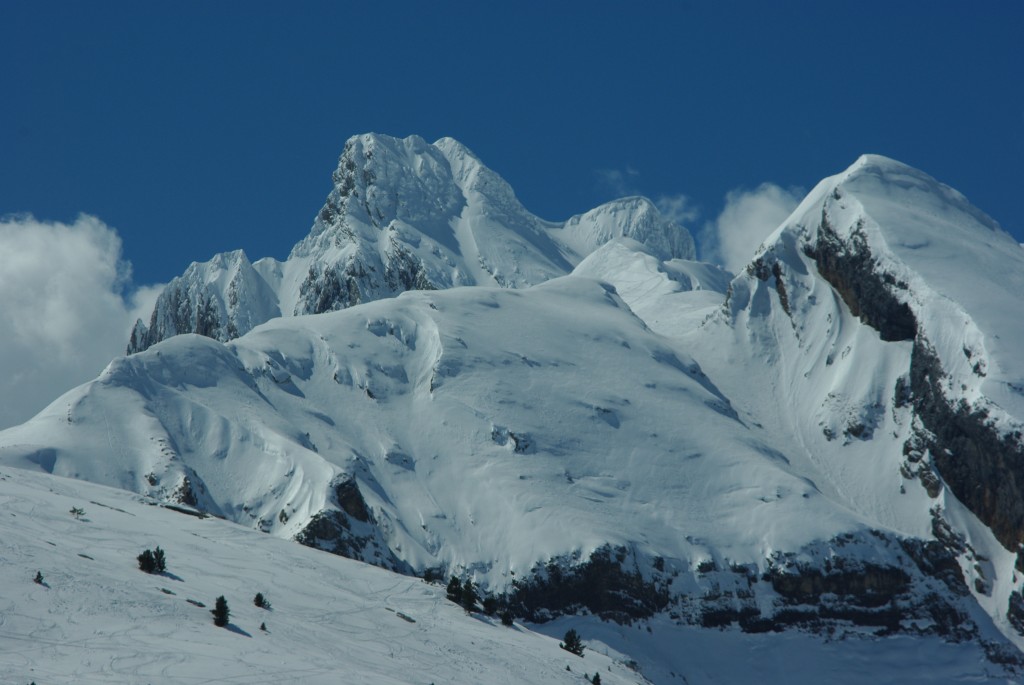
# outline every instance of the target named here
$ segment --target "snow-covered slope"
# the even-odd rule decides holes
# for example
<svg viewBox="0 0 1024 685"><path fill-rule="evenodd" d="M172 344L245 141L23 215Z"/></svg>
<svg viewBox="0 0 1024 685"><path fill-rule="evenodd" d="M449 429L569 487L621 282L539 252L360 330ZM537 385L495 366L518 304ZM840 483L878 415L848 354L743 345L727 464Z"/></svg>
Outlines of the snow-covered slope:
<svg viewBox="0 0 1024 685"><path fill-rule="evenodd" d="M626 667L622 655L605 656L605 646L591 639L584 660L558 648L558 640L517 625L509 629L481 613L470 615L445 599L444 588L246 530L220 520L184 515L121 491L15 470L0 471L0 499L3 503L4 539L0 577L0 680L6 683L269 683L274 682L333 683L458 683L468 685L522 683L578 685L585 671L601 673L602 682L626 685L644 682L643 677ZM139 571L136 556L158 546L166 553L167 572L151 575ZM210 613L218 596L225 596L231 616L227 628L214 627ZM255 593L263 593L271 608L254 607ZM32 582L36 572L42 573L42 584Z"/></svg>
<svg viewBox="0 0 1024 685"><path fill-rule="evenodd" d="M182 276L173 280L158 299L148 325L138 322L129 341L128 353L137 352L173 335L192 332L226 342L274 317L319 313L391 296L407 290L442 289L463 285L493 285L515 288L536 284L567 273L582 259L610 239L624 236L643 242L666 258L694 258L693 239L685 229L669 221L645 198L627 198L609 203L561 224L543 221L522 207L510 186L459 142L445 137L432 145L415 135L401 140L373 133L352 137L346 144L333 177L334 185L308 236L297 244L285 262L265 258L251 266L242 251L219 255L207 263L193 263Z"/></svg>
<svg viewBox="0 0 1024 685"><path fill-rule="evenodd" d="M684 538L711 539L728 519L739 538L716 544L721 554L739 562L758 562L771 550L786 549L862 527L860 520L834 508L811 484L793 474L777 448L760 443L691 358L647 330L607 285L569 276L523 291L481 288L407 294L329 315L273 320L227 346L198 336L179 336L144 353L115 360L97 380L62 397L34 421L4 433L3 461L196 504L207 511L289 537L301 534L321 512L344 508L333 490L355 478L397 567L470 569L497 586L553 557L581 551L585 557L601 545L640 545L651 553L687 559L707 553ZM803 516L813 510L813 524L785 528L777 521Z"/></svg>

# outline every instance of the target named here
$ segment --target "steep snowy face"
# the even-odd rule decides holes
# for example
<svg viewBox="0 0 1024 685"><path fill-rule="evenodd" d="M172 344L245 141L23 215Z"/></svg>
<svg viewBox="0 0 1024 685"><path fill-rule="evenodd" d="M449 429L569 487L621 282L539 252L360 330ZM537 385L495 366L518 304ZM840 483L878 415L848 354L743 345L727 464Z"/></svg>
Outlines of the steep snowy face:
<svg viewBox="0 0 1024 685"><path fill-rule="evenodd" d="M868 298L851 286L842 291L849 302L866 302L864 319L870 315L873 301L885 301L880 330L914 342L907 389L922 429L916 432L910 454L925 453L954 494L982 519L1011 550L1024 540L1024 450L1020 441L1024 422L1024 362L1018 348L1024 337L1024 319L1019 315L1024 297L1024 254L1013 239L960 195L923 174L883 158L865 157L852 167L822 207L822 225L815 250L818 264L833 264L831 280L844 285L847 271L857 270L870 254L872 278L862 279L880 293Z"/></svg>
<svg viewBox="0 0 1024 685"><path fill-rule="evenodd" d="M1024 539L1024 451L1021 446L1020 358L1022 283L1024 255L1015 242L959 194L917 170L879 156L865 156L845 172L822 182L764 244L753 262L730 285L727 302L683 336L695 358L743 416L790 445L793 465L850 509L905 534L936 538L957 557L977 596L1009 634L1024 630L1024 608L1020 593L1018 543ZM656 330L673 331L670 321L651 321ZM629 305L641 312L643 297ZM678 318L689 316L681 305Z"/></svg>
<svg viewBox="0 0 1024 685"><path fill-rule="evenodd" d="M559 229L552 231L554 238L584 258L612 239L623 237L632 239L646 246L664 260L677 259L696 260L696 252L693 238L686 230L666 219L648 199L641 197L629 197L604 204L584 214L572 217Z"/></svg>
<svg viewBox="0 0 1024 685"><path fill-rule="evenodd" d="M837 179L781 240L792 239L860 321L877 330L880 339L912 345L910 362L900 387L921 425L906 449L909 455L933 464L953 493L993 529L1004 544L1014 550L1024 536L1024 451L1021 446L1021 432L1024 427L1024 363L1018 349L1024 337L1024 319L1018 315L1024 296L1024 254L1013 239L955 191L916 170L881 157L865 156Z"/></svg>
<svg viewBox="0 0 1024 685"><path fill-rule="evenodd" d="M180 333L193 332L220 340L228 340L248 332L256 325L280 314L274 289L249 261L242 250L217 255L209 263L192 263L183 275L172 280L161 293L154 308L148 326L139 321L132 332L128 347L128 353L144 350L159 341Z"/></svg>
<svg viewBox="0 0 1024 685"><path fill-rule="evenodd" d="M460 212L465 200L452 178L450 165L438 149L416 135L403 139L367 134L352 138L346 144L333 177L334 187L316 219L308 237L295 246L291 256L307 256L314 252L322 252L360 237L375 243L379 230L397 221L413 225L422 233L433 240L454 250L455 246L449 220Z"/></svg>
<svg viewBox="0 0 1024 685"><path fill-rule="evenodd" d="M493 285L516 288L527 287L570 272L573 266L608 240L621 236L631 237L667 256L693 258L693 241L685 229L665 220L649 202L638 197L617 201L570 220L564 225L543 221L522 207L510 186L459 142L447 137L432 145L415 135L402 139L368 133L348 140L333 176L333 187L308 236L298 243L284 263L266 259L245 267L248 277L234 286L213 275L237 254L219 255L206 264L193 265L186 274L172 282L158 302L148 325L138 324L127 349L131 354L178 333L192 332L227 341L272 317L323 313L413 290L443 289L462 285Z"/></svg>

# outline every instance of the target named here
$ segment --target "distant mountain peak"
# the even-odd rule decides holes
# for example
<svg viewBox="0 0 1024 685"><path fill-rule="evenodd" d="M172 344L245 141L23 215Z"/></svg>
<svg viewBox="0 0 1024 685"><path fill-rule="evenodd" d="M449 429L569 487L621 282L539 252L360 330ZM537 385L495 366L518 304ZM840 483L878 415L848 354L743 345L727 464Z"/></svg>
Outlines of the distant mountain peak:
<svg viewBox="0 0 1024 685"><path fill-rule="evenodd" d="M241 251L218 255L205 264L194 264L161 293L148 323L139 322L133 330L127 352L137 352L171 336L189 331L228 341L272 317L322 313L408 291L470 285L526 287L569 273L576 264L610 239L625 236L646 244L667 257L693 257L693 239L686 230L667 221L649 201L634 197L612 202L560 224L544 221L523 208L510 185L455 138L442 138L433 145L416 135L400 138L370 132L349 138L332 175L333 186L307 235L299 241L284 262L269 259L250 264ZM234 263L245 275L226 281L223 275Z"/></svg>

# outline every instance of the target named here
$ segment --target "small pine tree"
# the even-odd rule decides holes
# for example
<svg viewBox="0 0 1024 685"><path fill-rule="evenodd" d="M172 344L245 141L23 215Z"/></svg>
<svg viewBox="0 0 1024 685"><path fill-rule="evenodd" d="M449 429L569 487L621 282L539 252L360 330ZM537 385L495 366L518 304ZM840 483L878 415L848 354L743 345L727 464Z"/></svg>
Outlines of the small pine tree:
<svg viewBox="0 0 1024 685"><path fill-rule="evenodd" d="M262 592L258 592L255 596L253 602L255 606L268 610L271 610L271 605Z"/></svg>
<svg viewBox="0 0 1024 685"><path fill-rule="evenodd" d="M72 507L70 510L70 514L77 519L79 519L85 514L84 509L77 507Z"/></svg>
<svg viewBox="0 0 1024 685"><path fill-rule="evenodd" d="M447 598L454 603L461 604L462 601L463 589L461 581L453 575L450 580L447 586Z"/></svg>
<svg viewBox="0 0 1024 685"><path fill-rule="evenodd" d="M593 685L601 685L601 679L599 674L595 673L592 680L591 681Z"/></svg>
<svg viewBox="0 0 1024 685"><path fill-rule="evenodd" d="M155 550L144 550L137 558L140 570L150 574L157 573L163 573L166 569L166 558L164 552L158 545Z"/></svg>
<svg viewBox="0 0 1024 685"><path fill-rule="evenodd" d="M44 581L44 578L40 571L37 571L37 572L34 578L34 583L42 585Z"/></svg>
<svg viewBox="0 0 1024 685"><path fill-rule="evenodd" d="M573 629L569 629L564 637L564 642L558 645L563 649L579 656L583 655L584 648L578 633Z"/></svg>
<svg viewBox="0 0 1024 685"><path fill-rule="evenodd" d="M482 602L482 606L485 614L492 616L496 613L498 606L498 600L492 596L488 595Z"/></svg>
<svg viewBox="0 0 1024 685"><path fill-rule="evenodd" d="M463 584L462 591L461 603L463 607L467 612L471 612L475 610L478 596L472 581L467 579L467 581Z"/></svg>
<svg viewBox="0 0 1024 685"><path fill-rule="evenodd" d="M506 609L501 615L501 622L503 626L510 627L513 625L513 617L512 612Z"/></svg>
<svg viewBox="0 0 1024 685"><path fill-rule="evenodd" d="M267 629L265 622L262 622L260 626L260 630L266 633Z"/></svg>
<svg viewBox="0 0 1024 685"><path fill-rule="evenodd" d="M154 573L156 569L156 562L152 551L146 548L137 558L140 570L150 574Z"/></svg>
<svg viewBox="0 0 1024 685"><path fill-rule="evenodd" d="M166 569L166 560L164 552L158 545L153 552L154 570L158 573L163 573Z"/></svg>
<svg viewBox="0 0 1024 685"><path fill-rule="evenodd" d="M224 596L218 596L215 602L215 608L210 612L213 616L215 625L219 627L224 627L228 625L230 612L226 600Z"/></svg>

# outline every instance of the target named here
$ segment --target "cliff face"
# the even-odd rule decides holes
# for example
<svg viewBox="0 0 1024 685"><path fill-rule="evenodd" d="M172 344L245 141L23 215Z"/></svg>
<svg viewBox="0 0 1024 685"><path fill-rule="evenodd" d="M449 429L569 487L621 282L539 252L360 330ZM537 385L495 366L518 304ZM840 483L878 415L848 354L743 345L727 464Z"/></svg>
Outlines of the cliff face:
<svg viewBox="0 0 1024 685"><path fill-rule="evenodd" d="M1005 417L1001 428L989 413L993 403L981 392L970 393L968 386L986 378L989 365L999 366L998 361L990 361L977 341L969 338L977 324L970 319L971 312L960 310L965 322L959 353L944 339L937 345L930 337L948 338L952 331L928 321L918 322L918 317L928 317L927 294L912 291L907 281L921 275L880 266L893 258L871 244L864 229L867 218L858 218L841 239L829 218L829 201L823 205L815 242L804 247L822 277L831 284L853 315L876 330L883 341L914 341L905 383L900 390L913 408L917 427L904 452L920 454L926 448L939 475L956 497L989 526L1007 549L1016 552L1024 537L1024 447L1021 430L1012 426L1024 417ZM943 352L948 356L952 348L956 366L963 367L962 358L968 360L970 380L957 378L944 368ZM845 196L838 186L832 193L830 201L839 204ZM999 327L991 327L989 335L999 337ZM1018 256L1011 250L1006 256L1016 262Z"/></svg>
<svg viewBox="0 0 1024 685"><path fill-rule="evenodd" d="M761 404L790 404L789 408L749 409L760 421L790 432L804 445L809 460L846 479L837 482L854 510L871 511L879 494L899 482L900 497L896 504L910 515L900 526L928 526L936 541L966 569L968 582L1017 627L1020 601L1015 570L1024 569L1024 556L1019 553L1024 537L1024 404L1022 398L1024 368L1010 341L1021 340L1020 302L1024 301L1024 252L1008 235L954 191L922 173L885 158L866 156L841 175L823 181L764 245L747 270L731 283L727 304L690 338L708 351L697 359L715 376L714 355L766 358L771 367L747 381L770 389L766 392L751 391ZM991 542L978 539L972 518L991 531ZM997 578L1010 579L1001 589L994 584Z"/></svg>
<svg viewBox="0 0 1024 685"><path fill-rule="evenodd" d="M204 263L192 263L183 275L172 280L160 295L147 325L140 320L134 328L127 349L129 354L144 350L163 339L183 333L195 333L223 341L235 338L247 332L260 323L280 314L276 294L270 283L249 261L242 250L216 255L211 261Z"/></svg>

